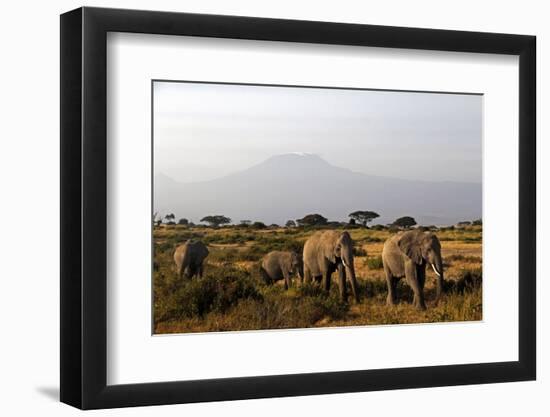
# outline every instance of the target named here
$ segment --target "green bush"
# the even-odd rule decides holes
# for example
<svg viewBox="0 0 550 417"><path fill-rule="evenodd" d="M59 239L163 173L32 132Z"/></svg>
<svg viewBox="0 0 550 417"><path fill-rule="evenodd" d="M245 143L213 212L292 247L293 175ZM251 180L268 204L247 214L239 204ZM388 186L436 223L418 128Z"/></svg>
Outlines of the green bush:
<svg viewBox="0 0 550 417"><path fill-rule="evenodd" d="M383 262L381 256L379 256L375 257L367 258L366 262L369 269L372 270L382 269L383 267Z"/></svg>
<svg viewBox="0 0 550 417"><path fill-rule="evenodd" d="M466 269L461 271L455 280L449 280L445 282L445 289L449 292L453 292L461 294L465 292L471 292L482 287L482 269L466 270Z"/></svg>
<svg viewBox="0 0 550 417"><path fill-rule="evenodd" d="M243 299L253 299L260 300L262 296L248 272L229 267L224 268L214 268L213 273L202 278L197 278L184 282L180 281L164 288L163 303L155 306L156 320L177 319L195 317L202 317L211 312L223 313Z"/></svg>
<svg viewBox="0 0 550 417"><path fill-rule="evenodd" d="M451 261L456 261L475 262L481 262L481 258L477 256L471 256L459 254L453 254L446 257L446 260Z"/></svg>
<svg viewBox="0 0 550 417"><path fill-rule="evenodd" d="M363 247L359 247L355 246L353 249L353 252L354 256L363 257L367 256L367 252Z"/></svg>
<svg viewBox="0 0 550 417"><path fill-rule="evenodd" d="M467 237L463 237L461 240L465 242L480 242L482 241L482 237L480 236L465 236Z"/></svg>
<svg viewBox="0 0 550 417"><path fill-rule="evenodd" d="M229 233L211 234L204 238L203 242L207 244L243 244L249 241L253 241L255 239L255 235L252 233L243 233L237 232L235 233Z"/></svg>
<svg viewBox="0 0 550 417"><path fill-rule="evenodd" d="M372 231L373 230L380 231L387 229L386 228L384 225L379 224L371 226Z"/></svg>
<svg viewBox="0 0 550 417"><path fill-rule="evenodd" d="M241 260L252 261L256 261L269 252L277 250L286 251L294 251L299 254L303 252L303 243L294 239L294 238L285 234L276 233L272 235L268 234L258 236L253 245L240 253Z"/></svg>

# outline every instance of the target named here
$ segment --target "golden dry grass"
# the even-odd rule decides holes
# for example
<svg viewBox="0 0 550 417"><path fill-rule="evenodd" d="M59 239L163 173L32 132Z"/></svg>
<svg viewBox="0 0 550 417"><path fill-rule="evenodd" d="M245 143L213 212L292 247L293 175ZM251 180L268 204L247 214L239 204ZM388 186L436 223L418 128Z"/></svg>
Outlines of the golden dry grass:
<svg viewBox="0 0 550 417"><path fill-rule="evenodd" d="M451 230L441 230L434 232L441 240L446 279L449 288L443 299L435 306L435 275L431 269L427 269L426 298L428 307L426 311L418 311L411 305L412 293L402 279L398 288L400 303L392 308L385 305L386 296L385 277L379 261L384 241L391 235L390 231L359 228L349 230L355 243L357 254L354 262L361 295L360 305L343 303L338 300L336 284L328 297L317 288L300 288L296 280L293 288L285 292L281 284L267 287L258 280L258 262L265 253L277 249L299 249L314 230L280 228L260 230L237 227L218 228L169 226L154 228L155 255L154 266L154 333L174 333L338 326L444 322L455 321L474 321L482 319L482 290L481 286L482 254L482 230L480 226ZM176 279L172 264L172 254L175 246L189 238L199 238L209 245L210 254L207 260L205 278L182 283Z"/></svg>

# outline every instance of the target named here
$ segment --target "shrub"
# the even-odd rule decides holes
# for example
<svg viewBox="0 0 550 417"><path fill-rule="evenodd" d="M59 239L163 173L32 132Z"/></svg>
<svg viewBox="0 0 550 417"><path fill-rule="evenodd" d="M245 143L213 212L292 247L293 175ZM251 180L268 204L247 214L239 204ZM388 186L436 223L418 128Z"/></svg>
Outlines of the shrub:
<svg viewBox="0 0 550 417"><path fill-rule="evenodd" d="M466 292L472 292L473 290L481 288L482 284L482 272L480 268L475 270L462 270L457 277L456 281L446 281L446 289L457 293L462 294Z"/></svg>
<svg viewBox="0 0 550 417"><path fill-rule="evenodd" d="M372 270L382 269L383 268L383 264L382 257L380 256L375 257L367 258L366 262L369 269Z"/></svg>
<svg viewBox="0 0 550 417"><path fill-rule="evenodd" d="M461 240L465 242L479 242L483 239L482 238L481 236L466 236L461 239Z"/></svg>
<svg viewBox="0 0 550 417"><path fill-rule="evenodd" d="M316 213L317 214L309 214L300 219L297 219L296 222L299 226L319 226L326 225L328 221L325 217L321 215Z"/></svg>
<svg viewBox="0 0 550 417"><path fill-rule="evenodd" d="M196 317L202 317L211 312L223 313L243 299L250 299L261 300L261 295L257 288L255 283L248 273L234 268L216 268L211 274L199 279L194 279L184 282L180 281L164 288L162 296L163 303L155 305L155 321Z"/></svg>
<svg viewBox="0 0 550 417"><path fill-rule="evenodd" d="M353 248L353 252L354 256L363 257L367 256L367 251L361 246L354 246Z"/></svg>
<svg viewBox="0 0 550 417"><path fill-rule="evenodd" d="M481 258L477 256L471 256L459 254L453 254L446 257L446 260L451 261L456 261L475 262L481 262Z"/></svg>
<svg viewBox="0 0 550 417"><path fill-rule="evenodd" d="M387 288L385 280L368 279L363 283L360 281L358 282L360 291L363 297L375 297L381 294L384 298L387 293Z"/></svg>
<svg viewBox="0 0 550 417"><path fill-rule="evenodd" d="M240 259L246 261L256 261L260 259L261 257L269 252L269 250L267 251L263 248L258 245L252 245L254 246L250 246L247 250L242 251L240 255Z"/></svg>
<svg viewBox="0 0 550 417"><path fill-rule="evenodd" d="M371 226L372 231L373 230L380 231L387 229L386 228L384 225L379 224Z"/></svg>
<svg viewBox="0 0 550 417"><path fill-rule="evenodd" d="M247 242L255 239L255 235L251 233L229 232L230 233L209 234L203 241L208 244L214 243L219 244L243 244Z"/></svg>

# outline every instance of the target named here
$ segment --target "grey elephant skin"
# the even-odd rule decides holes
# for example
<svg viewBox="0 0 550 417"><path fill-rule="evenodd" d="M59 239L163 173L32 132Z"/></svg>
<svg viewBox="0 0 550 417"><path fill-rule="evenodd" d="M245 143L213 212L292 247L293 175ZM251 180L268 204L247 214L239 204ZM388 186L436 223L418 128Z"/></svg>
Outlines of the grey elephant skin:
<svg viewBox="0 0 550 417"><path fill-rule="evenodd" d="M176 271L179 278L188 278L190 279L196 276L202 277L204 268L203 262L209 253L208 249L203 242L190 240L185 243L177 247L174 253L174 259L176 266Z"/></svg>
<svg viewBox="0 0 550 417"><path fill-rule="evenodd" d="M419 309L426 309L424 296L425 272L427 264L432 267L437 276L437 293L436 302L441 298L444 284L443 271L443 265L440 242L436 235L428 231L414 230L399 233L391 237L385 242L382 253L383 265L386 277L388 291L387 304L392 305L397 303L396 287L399 279L404 277L414 292L414 305Z"/></svg>
<svg viewBox="0 0 550 417"><path fill-rule="evenodd" d="M284 251L272 251L263 257L260 268L260 271L262 278L266 284L271 284L277 281L284 279L284 283L285 289L288 289L291 285L292 276L297 275L301 277L303 276L303 264L300 256L296 252Z"/></svg>
<svg viewBox="0 0 550 417"><path fill-rule="evenodd" d="M332 230L330 231L319 231L312 235L306 242L303 249L304 277L305 282L311 282L313 278L317 281L322 280L324 290L329 292L331 283L331 276L333 272L338 271L338 280L340 296L341 300L347 300L346 276L348 274L351 285L352 292L356 302L359 302L357 285L354 266L353 251L353 241L347 231L340 231Z"/></svg>

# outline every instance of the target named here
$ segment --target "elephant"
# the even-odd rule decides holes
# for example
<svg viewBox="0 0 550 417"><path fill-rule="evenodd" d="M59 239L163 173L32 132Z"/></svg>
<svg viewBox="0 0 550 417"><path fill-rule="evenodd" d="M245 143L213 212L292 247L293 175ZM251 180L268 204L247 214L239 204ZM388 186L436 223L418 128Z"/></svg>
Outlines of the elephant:
<svg viewBox="0 0 550 417"><path fill-rule="evenodd" d="M296 275L303 276L303 263L300 255L295 252L283 251L272 251L263 257L261 262L260 271L262 278L266 284L271 284L274 282L284 279L284 286L287 290L291 285L291 276Z"/></svg>
<svg viewBox="0 0 550 417"><path fill-rule="evenodd" d="M204 268L203 263L209 252L203 242L195 240L189 240L186 242L178 246L174 253L174 259L176 266L176 271L179 278L187 277L189 280L195 276L202 277Z"/></svg>
<svg viewBox="0 0 550 417"><path fill-rule="evenodd" d="M329 231L319 231L313 234L305 243L303 251L304 273L304 279L306 283L311 282L313 277L317 281L322 280L324 289L327 293L330 289L332 272L338 271L340 299L343 301L347 301L346 278L346 272L349 276L352 292L356 302L359 303L358 291L355 273L353 255L353 241L350 235L347 231L328 230Z"/></svg>
<svg viewBox="0 0 550 417"><path fill-rule="evenodd" d="M441 245L438 238L434 233L417 229L398 233L386 240L382 253L383 266L386 277L388 292L387 305L395 305L397 300L396 291L396 286L399 279L405 277L414 293L414 305L421 310L426 310L424 295L425 271L426 265L430 264L437 276L437 289L436 302L439 301L444 290L443 264L441 252Z"/></svg>

